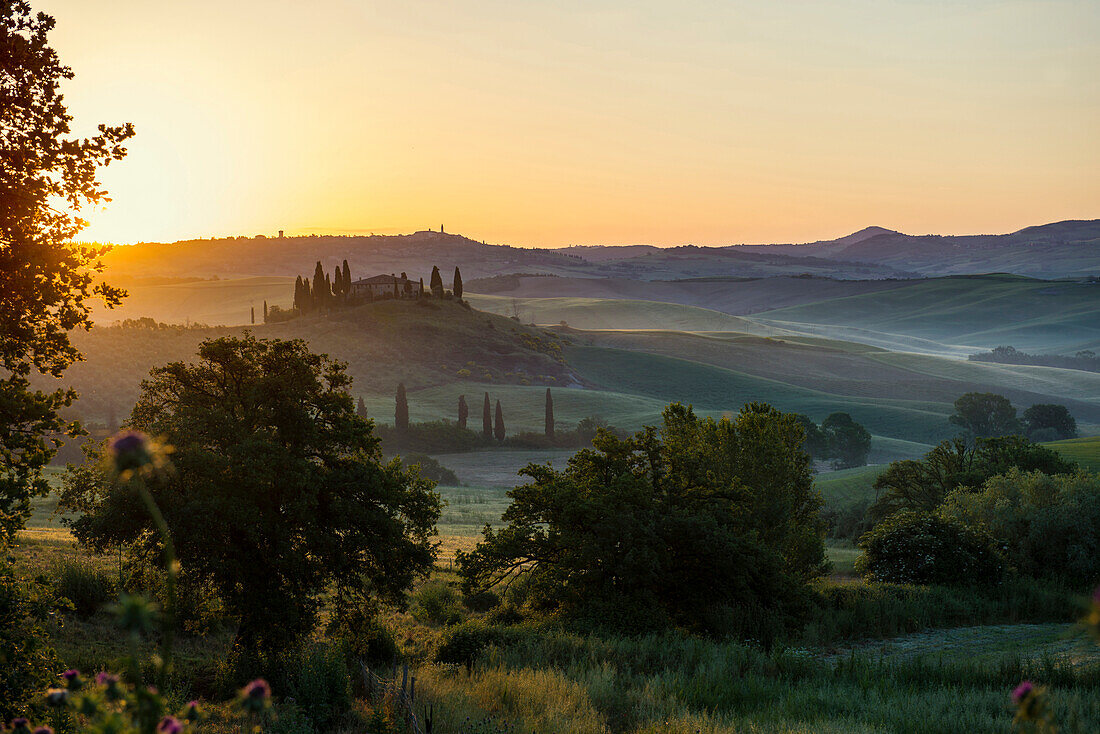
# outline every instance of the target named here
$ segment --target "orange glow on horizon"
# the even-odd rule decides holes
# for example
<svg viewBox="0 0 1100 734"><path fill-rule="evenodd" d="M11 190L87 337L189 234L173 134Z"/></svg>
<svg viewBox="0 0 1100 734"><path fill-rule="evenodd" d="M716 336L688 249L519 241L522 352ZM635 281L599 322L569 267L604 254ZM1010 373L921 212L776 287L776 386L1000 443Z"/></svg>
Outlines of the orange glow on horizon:
<svg viewBox="0 0 1100 734"><path fill-rule="evenodd" d="M529 246L592 244L718 244L820 241L874 224L915 234L1001 233L1056 220L1100 217L1100 43L1100 4L1068 0L883 2L687 2L678 4L567 0L557 3L321 0L307 6L287 0L169 3L140 0L46 0L31 3L58 18L52 44L77 76L64 90L79 133L99 122L133 121L138 129L127 159L107 170L102 179L114 200L104 211L84 213L91 223L80 239L125 243L257 234L402 233L438 227L487 242Z"/></svg>

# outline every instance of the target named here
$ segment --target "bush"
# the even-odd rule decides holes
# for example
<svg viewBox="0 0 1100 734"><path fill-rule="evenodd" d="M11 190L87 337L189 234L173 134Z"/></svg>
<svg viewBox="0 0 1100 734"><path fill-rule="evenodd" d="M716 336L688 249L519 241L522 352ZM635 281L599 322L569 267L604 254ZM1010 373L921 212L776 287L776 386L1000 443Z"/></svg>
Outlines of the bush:
<svg viewBox="0 0 1100 734"><path fill-rule="evenodd" d="M463 603L467 609L476 612L487 612L499 606L501 602L500 597L492 591L475 591L463 597Z"/></svg>
<svg viewBox="0 0 1100 734"><path fill-rule="evenodd" d="M1004 576L1004 564L988 534L968 527L959 521L921 512L905 511L889 517L860 538L859 546L864 552L856 561L855 570L868 580L910 584L964 585L995 582Z"/></svg>
<svg viewBox="0 0 1100 734"><path fill-rule="evenodd" d="M988 479L979 491L958 490L950 495L941 508L942 515L987 533L1004 549L1008 559L1021 573L1036 577L1059 579L1080 588L1094 584L1100 576L1100 475L1086 473L1050 475L1038 471L1025 473L1014 469L1008 473Z"/></svg>
<svg viewBox="0 0 1100 734"><path fill-rule="evenodd" d="M293 698L297 706L313 725L314 730L320 732L332 731L351 709L352 701L350 686L351 678L346 659L346 652L341 645L319 644L308 644L284 659L282 685L275 689L285 693L284 698Z"/></svg>
<svg viewBox="0 0 1100 734"><path fill-rule="evenodd" d="M438 484L448 486L457 486L461 484L457 476L453 471L442 465L435 459L425 454L413 452L402 456L402 463L408 467L415 465L419 466L420 475Z"/></svg>
<svg viewBox="0 0 1100 734"><path fill-rule="evenodd" d="M369 665L390 665L399 655L397 643L391 631L386 627L376 620L372 620L351 633L345 633L344 638L349 654Z"/></svg>
<svg viewBox="0 0 1100 734"><path fill-rule="evenodd" d="M109 575L85 563L70 561L64 561L53 568L53 590L56 596L66 599L70 602L76 615L82 618L88 618L117 596L116 585Z"/></svg>
<svg viewBox="0 0 1100 734"><path fill-rule="evenodd" d="M411 595L410 614L419 621L436 625L451 625L456 624L464 618L465 614L461 607L458 595L454 588L443 582L433 581L424 584Z"/></svg>
<svg viewBox="0 0 1100 734"><path fill-rule="evenodd" d="M8 562L0 557L0 664L0 722L10 721L13 717L28 715L31 697L39 698L43 690L55 680L56 671L60 669L60 662L54 652L47 644L46 624L58 605L49 588L39 580L26 580L17 576Z"/></svg>
<svg viewBox="0 0 1100 734"><path fill-rule="evenodd" d="M479 654L490 645L500 645L504 640L504 633L498 628L489 626L479 621L469 620L452 628L444 637L436 655L437 662L464 665L471 668Z"/></svg>

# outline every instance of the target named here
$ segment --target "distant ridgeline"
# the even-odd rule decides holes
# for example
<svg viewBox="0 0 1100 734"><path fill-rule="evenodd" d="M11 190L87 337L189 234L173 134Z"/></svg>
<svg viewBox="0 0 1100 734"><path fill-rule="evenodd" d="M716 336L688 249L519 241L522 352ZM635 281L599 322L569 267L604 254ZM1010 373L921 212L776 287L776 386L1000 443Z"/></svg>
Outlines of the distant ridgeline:
<svg viewBox="0 0 1100 734"><path fill-rule="evenodd" d="M265 300L263 316L265 323L281 322L308 313L324 312L339 308L377 300L394 299L419 299L429 295L435 298L453 298L461 302L463 291L462 277L459 268L455 267L451 290L445 290L438 266L433 266L429 283L429 290L425 291L423 277L416 281L408 277L406 273L394 274L382 274L360 279L353 279L348 261L344 259L341 265L336 267L331 275L325 272L321 262L317 260L313 278L297 276L294 287L293 304L292 309L283 309L277 306L269 307Z"/></svg>
<svg viewBox="0 0 1100 734"><path fill-rule="evenodd" d="M1100 359L1094 351L1086 350L1077 352L1074 356L1030 354L1018 350L1011 346L999 346L988 352L969 355L968 360L973 361L989 362L1007 364L1044 366L1096 372L1100 372Z"/></svg>

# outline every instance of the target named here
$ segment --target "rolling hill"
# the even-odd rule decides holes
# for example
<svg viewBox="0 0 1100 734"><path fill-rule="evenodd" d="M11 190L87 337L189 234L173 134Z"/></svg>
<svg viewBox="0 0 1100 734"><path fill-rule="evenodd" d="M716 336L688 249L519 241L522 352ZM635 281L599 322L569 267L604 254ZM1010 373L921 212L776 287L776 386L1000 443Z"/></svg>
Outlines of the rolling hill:
<svg viewBox="0 0 1100 734"><path fill-rule="evenodd" d="M1010 345L1033 353L1071 353L1100 346L1100 282L1048 281L1009 275L954 276L916 281L903 287L771 310L753 317L781 328L798 329L811 325L819 328L814 333L872 343L874 335L912 338L954 347L956 353Z"/></svg>

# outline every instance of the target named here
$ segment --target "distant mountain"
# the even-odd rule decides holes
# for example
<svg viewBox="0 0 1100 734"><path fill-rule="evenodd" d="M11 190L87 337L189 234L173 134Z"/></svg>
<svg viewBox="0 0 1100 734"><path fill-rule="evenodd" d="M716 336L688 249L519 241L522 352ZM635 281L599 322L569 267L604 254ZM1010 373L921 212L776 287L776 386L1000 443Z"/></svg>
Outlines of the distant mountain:
<svg viewBox="0 0 1100 734"><path fill-rule="evenodd" d="M433 266L439 266L447 279L456 264L467 279L519 273L586 278L618 278L643 281L723 277L764 277L806 275L851 280L874 280L942 275L1002 272L1045 278L1077 277L1100 274L1100 220L1062 222L1029 228L1008 235L914 236L879 227L870 227L834 240L804 244L731 246L727 247L577 246L555 249L525 248L487 244L459 235L430 231L390 236L318 236L283 238L230 238L163 243L147 243L117 248L105 258L109 269L115 277L156 278L230 278L311 274L318 259L328 271L347 258L355 275L407 272L411 277L427 277Z"/></svg>
<svg viewBox="0 0 1100 734"><path fill-rule="evenodd" d="M978 273L1003 272L1042 278L1077 277L1100 274L1100 220L1070 220L1045 225L1029 227L1013 233L1001 235L910 235L877 227L870 227L837 240L799 245L746 246L742 248L751 252L774 252L792 256L801 255L825 259L861 263L929 275L954 275Z"/></svg>

